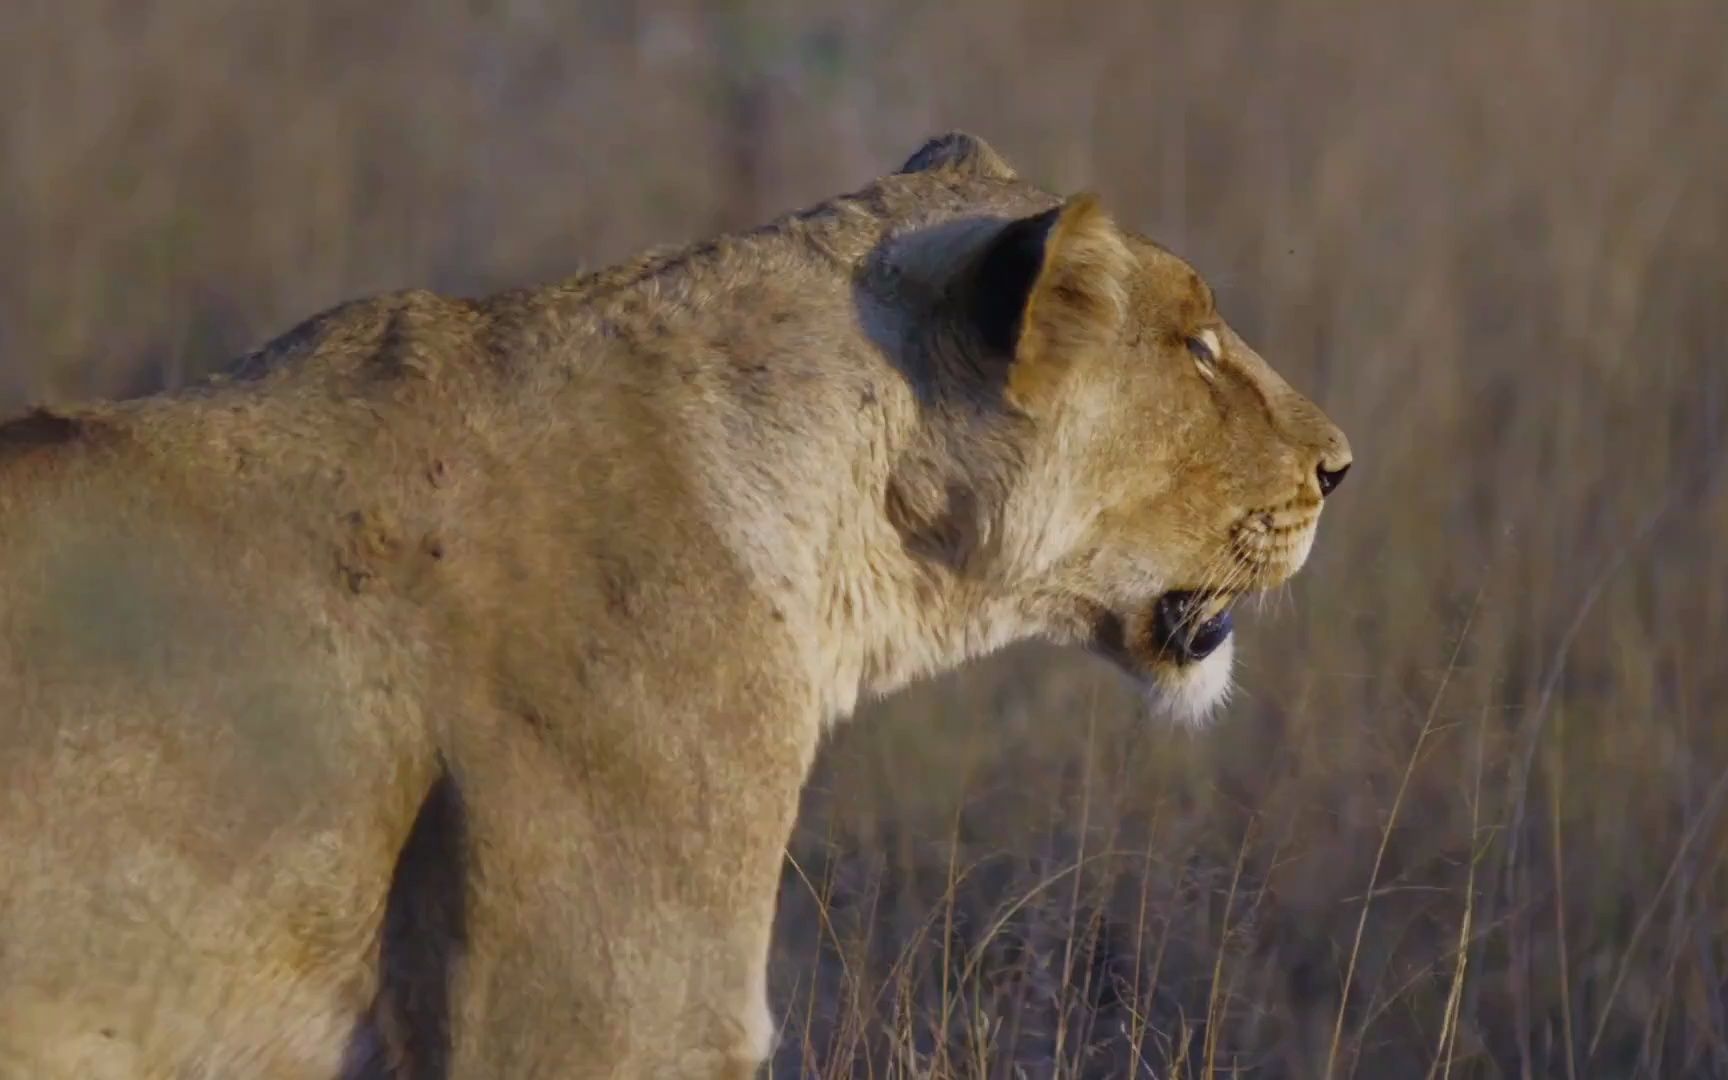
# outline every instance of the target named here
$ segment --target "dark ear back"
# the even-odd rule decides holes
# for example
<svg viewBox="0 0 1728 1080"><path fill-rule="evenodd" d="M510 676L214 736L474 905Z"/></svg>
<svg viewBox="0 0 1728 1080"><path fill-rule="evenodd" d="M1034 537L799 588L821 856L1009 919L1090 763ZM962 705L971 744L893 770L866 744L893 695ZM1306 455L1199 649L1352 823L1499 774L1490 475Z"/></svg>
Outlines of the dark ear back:
<svg viewBox="0 0 1728 1080"><path fill-rule="evenodd" d="M1079 195L1052 209L1007 223L985 242L963 290L965 313L982 347L1010 361L1008 396L1030 409L1067 370L1090 351L1110 345L1120 331L1126 315L1128 285L1135 260L1117 228L1092 195Z"/></svg>
<svg viewBox="0 0 1728 1080"><path fill-rule="evenodd" d="M953 131L930 138L897 171L903 174L939 170L949 170L965 175L1005 180L1016 179L1015 171L983 140L964 131Z"/></svg>
<svg viewBox="0 0 1728 1080"><path fill-rule="evenodd" d="M1055 207L1047 211L1008 223L986 246L965 295L970 320L987 348L1009 356L1014 355L1033 290L1044 264L1047 240L1063 208Z"/></svg>

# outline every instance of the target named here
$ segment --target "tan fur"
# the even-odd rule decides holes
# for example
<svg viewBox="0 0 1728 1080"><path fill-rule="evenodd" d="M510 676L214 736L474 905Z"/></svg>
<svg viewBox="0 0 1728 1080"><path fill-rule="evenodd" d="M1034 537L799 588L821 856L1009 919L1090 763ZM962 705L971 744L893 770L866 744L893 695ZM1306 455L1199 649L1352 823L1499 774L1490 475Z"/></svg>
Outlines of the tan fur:
<svg viewBox="0 0 1728 1080"><path fill-rule="evenodd" d="M386 1061L412 1076L749 1076L771 1047L764 970L784 842L822 729L859 700L1030 635L1093 647L1196 715L1218 698L1229 649L1184 669L1148 643L1148 612L1172 588L1267 588L1299 569L1320 512L1316 470L1349 463L1344 437L1220 321L1201 279L1177 257L1119 227L1089 196L1063 201L1022 182L979 140L959 133L929 143L899 173L770 225L550 286L466 302L410 292L343 305L308 321L205 385L174 395L35 414L0 427L0 1075L54 1077L378 1076ZM1185 342L1211 329L1222 346L1215 365L1201 365Z"/></svg>

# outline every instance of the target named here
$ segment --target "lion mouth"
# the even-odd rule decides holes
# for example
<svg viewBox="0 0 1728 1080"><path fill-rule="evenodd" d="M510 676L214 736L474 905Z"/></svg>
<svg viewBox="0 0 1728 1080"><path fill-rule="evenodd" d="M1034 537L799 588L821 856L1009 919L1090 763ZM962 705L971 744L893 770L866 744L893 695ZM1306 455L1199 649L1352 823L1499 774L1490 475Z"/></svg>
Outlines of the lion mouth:
<svg viewBox="0 0 1728 1080"><path fill-rule="evenodd" d="M1202 591L1176 590L1162 595L1154 604L1148 629L1151 642L1160 656L1179 664L1197 663L1213 653L1229 638L1234 628L1230 605L1234 597L1228 594Z"/></svg>
<svg viewBox="0 0 1728 1080"><path fill-rule="evenodd" d="M1183 589L1157 594L1126 608L1091 607L1090 647L1116 663L1145 688L1149 702L1188 723L1201 724L1228 694L1233 653L1233 619L1230 607L1239 594L1234 591Z"/></svg>

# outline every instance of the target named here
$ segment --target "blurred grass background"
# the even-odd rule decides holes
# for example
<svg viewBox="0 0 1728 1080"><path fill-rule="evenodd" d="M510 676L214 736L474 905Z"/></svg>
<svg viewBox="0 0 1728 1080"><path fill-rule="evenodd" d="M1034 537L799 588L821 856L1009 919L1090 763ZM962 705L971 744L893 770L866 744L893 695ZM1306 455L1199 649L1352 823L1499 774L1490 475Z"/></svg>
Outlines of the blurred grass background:
<svg viewBox="0 0 1728 1080"><path fill-rule="evenodd" d="M1728 545L1724 459L1728 396L1728 6L1712 1L1456 3L952 0L582 3L512 0L227 3L216 0L11 0L0 8L0 407L175 386L343 297L408 285L468 292L562 276L661 243L743 225L852 187L898 164L929 132L970 127L1046 186L1098 189L1123 220L1183 252L1216 282L1228 318L1351 434L1359 464L1327 514L1315 559L1285 597L1242 627L1241 693L1212 730L1194 734L1145 723L1117 675L1088 658L1023 647L873 706L825 750L786 864L772 979L784 1030L773 1076L1728 1076Z"/></svg>

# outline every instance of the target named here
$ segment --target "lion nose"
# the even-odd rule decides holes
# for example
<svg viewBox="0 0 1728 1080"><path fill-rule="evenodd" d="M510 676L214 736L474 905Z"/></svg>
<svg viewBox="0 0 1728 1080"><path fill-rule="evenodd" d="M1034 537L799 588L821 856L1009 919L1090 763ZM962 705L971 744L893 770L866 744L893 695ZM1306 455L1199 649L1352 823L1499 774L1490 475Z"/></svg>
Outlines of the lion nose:
<svg viewBox="0 0 1728 1080"><path fill-rule="evenodd" d="M1323 498L1331 494L1342 481L1353 463L1353 455L1343 432L1330 425L1329 437L1322 443L1315 468L1318 490Z"/></svg>
<svg viewBox="0 0 1728 1080"><path fill-rule="evenodd" d="M1351 464L1347 461L1330 469L1324 461L1316 467L1316 474L1321 495L1325 497L1335 490L1349 470Z"/></svg>
<svg viewBox="0 0 1728 1080"><path fill-rule="evenodd" d="M1307 422L1300 445L1310 454L1319 494L1323 499L1337 488L1352 465L1354 458L1350 444L1343 431L1334 424L1315 406L1307 404L1304 418Z"/></svg>

